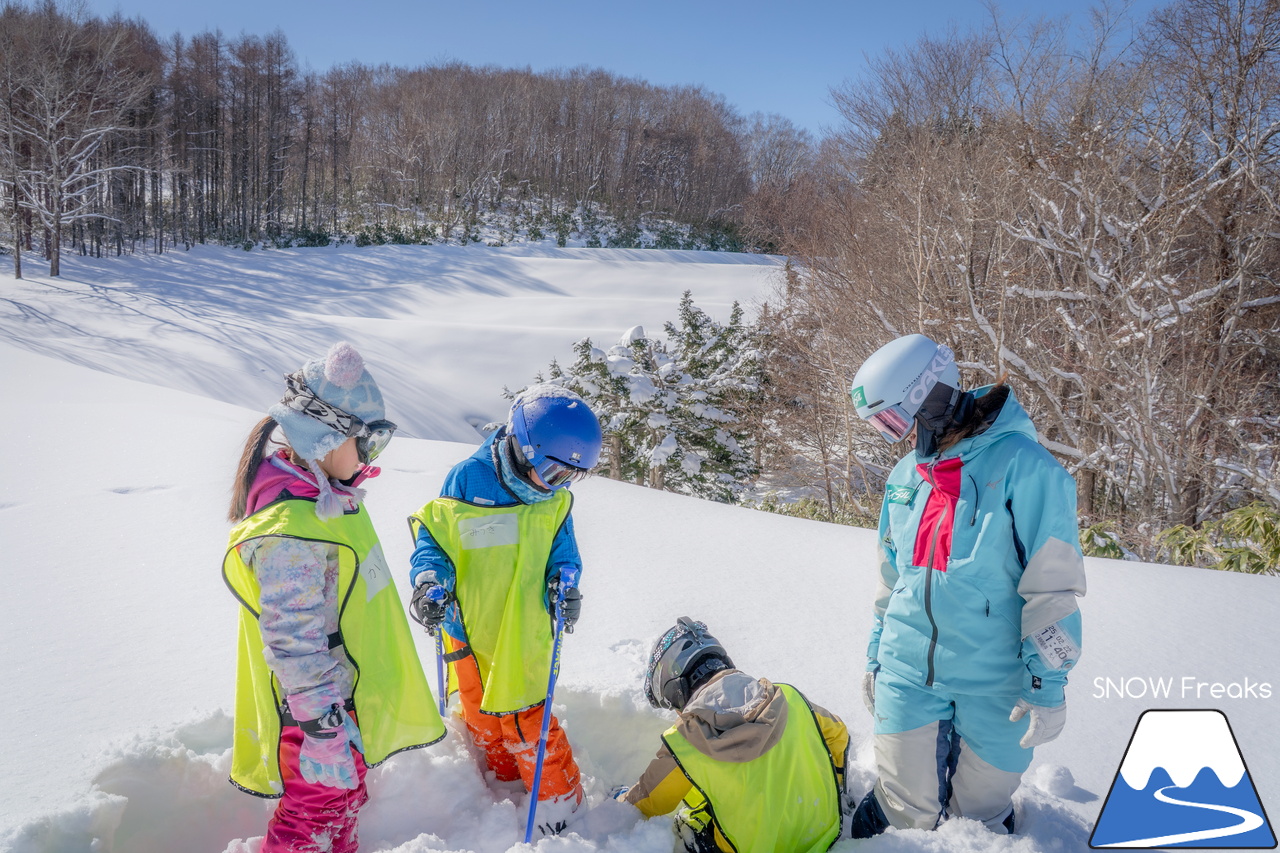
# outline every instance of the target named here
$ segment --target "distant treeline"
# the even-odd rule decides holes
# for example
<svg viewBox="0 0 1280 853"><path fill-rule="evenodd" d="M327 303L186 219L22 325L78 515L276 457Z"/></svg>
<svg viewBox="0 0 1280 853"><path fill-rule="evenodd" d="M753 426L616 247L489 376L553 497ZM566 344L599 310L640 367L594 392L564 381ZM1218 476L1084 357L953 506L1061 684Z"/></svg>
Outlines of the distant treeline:
<svg viewBox="0 0 1280 853"><path fill-rule="evenodd" d="M40 5L8 4L0 12L0 173L5 221L0 240L22 251L38 249L56 275L59 252L119 253L200 243L314 245L342 238L368 242L420 242L480 239L481 226L500 220L513 235L636 242L657 223L679 223L685 244L692 237L711 248L770 246L754 197L776 185L778 168L799 168L814 145L781 117L742 118L722 98L697 87L660 87L597 70L577 69L539 73L452 64L411 69L353 64L302 74L282 32L226 38L218 31L161 39L141 20L101 20L70 11L50 1Z"/></svg>

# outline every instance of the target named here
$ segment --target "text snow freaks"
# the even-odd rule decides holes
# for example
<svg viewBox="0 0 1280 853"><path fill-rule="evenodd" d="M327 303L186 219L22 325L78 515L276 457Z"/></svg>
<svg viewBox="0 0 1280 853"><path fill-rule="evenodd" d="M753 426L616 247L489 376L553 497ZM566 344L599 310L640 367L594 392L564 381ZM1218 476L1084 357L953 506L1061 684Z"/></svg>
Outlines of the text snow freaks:
<svg viewBox="0 0 1280 853"><path fill-rule="evenodd" d="M1270 699L1273 693L1271 683L1254 681L1247 677L1242 681L1225 683L1202 680L1194 676L1170 677L1141 677L1113 678L1100 676L1093 679L1094 691L1092 695L1094 699L1158 699L1179 698L1187 700L1226 699Z"/></svg>

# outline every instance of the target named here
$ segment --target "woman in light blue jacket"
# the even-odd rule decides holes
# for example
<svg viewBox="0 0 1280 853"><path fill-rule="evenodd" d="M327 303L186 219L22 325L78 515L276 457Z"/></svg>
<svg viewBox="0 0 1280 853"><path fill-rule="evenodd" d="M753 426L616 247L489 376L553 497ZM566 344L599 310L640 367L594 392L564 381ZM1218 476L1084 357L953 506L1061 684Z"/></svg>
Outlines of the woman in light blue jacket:
<svg viewBox="0 0 1280 853"><path fill-rule="evenodd" d="M1035 427L1006 384L963 391L952 351L922 335L908 335L881 347L859 370L850 389L858 413L892 442L910 440L916 448L896 465L887 480L880 521L880 577L863 685L864 698L874 717L878 780L853 815L853 837L870 837L889 827L932 829L949 816L977 819L997 833L1014 832L1012 796L1031 760L1034 747L1058 736L1064 726L1066 677L1081 655L1081 620L1076 600L1086 589L1078 537L1075 481L1037 440Z"/></svg>

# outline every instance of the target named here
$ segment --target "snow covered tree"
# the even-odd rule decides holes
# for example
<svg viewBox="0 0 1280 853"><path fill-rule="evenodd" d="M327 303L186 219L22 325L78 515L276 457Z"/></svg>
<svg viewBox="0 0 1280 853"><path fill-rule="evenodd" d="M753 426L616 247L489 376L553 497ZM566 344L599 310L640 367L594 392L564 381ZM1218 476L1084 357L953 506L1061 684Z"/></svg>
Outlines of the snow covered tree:
<svg viewBox="0 0 1280 853"><path fill-rule="evenodd" d="M22 63L6 69L3 80L6 90L0 115L7 147L16 162L8 163L0 179L11 188L21 209L33 215L45 231L51 277L59 275L61 251L66 230L78 221L103 216L94 208L108 180L119 172L135 170L136 165L110 161L103 156L104 145L133 131L129 124L131 112L148 93L149 78L125 64L127 28L92 20L81 20L64 15L53 2L48 2L26 15L9 8L4 17L6 42L22 45Z"/></svg>
<svg viewBox="0 0 1280 853"><path fill-rule="evenodd" d="M676 435L681 455L678 467L667 474L677 483L677 490L722 501L734 501L759 472L753 452L755 442L746 425L753 398L759 392L764 373L758 342L760 330L744 322L742 307L734 302L728 324L722 326L693 304L690 291L684 291L679 308L679 326L669 322L664 326L675 363L681 373L681 405L676 408L671 435Z"/></svg>
<svg viewBox="0 0 1280 853"><path fill-rule="evenodd" d="M744 320L742 309L735 302L728 324L721 325L695 306L688 291L681 300L679 325L667 323L665 340L650 337L641 326L632 327L607 351L597 347L587 338L574 345L575 360L568 368L552 363L547 381L566 386L585 398L601 420L605 438L600 471L612 478L724 502L736 501L759 472L753 453L755 442L746 413L761 384L762 370L757 342L759 331Z"/></svg>

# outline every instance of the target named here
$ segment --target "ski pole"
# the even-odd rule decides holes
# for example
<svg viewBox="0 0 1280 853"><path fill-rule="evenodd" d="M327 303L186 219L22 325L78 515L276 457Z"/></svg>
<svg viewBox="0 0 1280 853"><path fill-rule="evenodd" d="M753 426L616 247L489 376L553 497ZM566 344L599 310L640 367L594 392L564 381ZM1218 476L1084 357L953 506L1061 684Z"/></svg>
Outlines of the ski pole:
<svg viewBox="0 0 1280 853"><path fill-rule="evenodd" d="M435 636L439 711L442 717L446 715L447 695L446 669L443 630L443 625L436 625L434 629L428 628L429 633ZM447 594L443 587L437 586L427 591L427 598L434 602L441 603L446 599Z"/></svg>
<svg viewBox="0 0 1280 853"><path fill-rule="evenodd" d="M551 707L560 665L560 655L564 629L564 622L561 608L566 590L577 586L580 571L575 567L566 567L561 570L560 581L558 585L555 613L555 633L547 693L544 704L541 729L535 761L535 769L530 794L530 801L524 843L530 843L535 822L538 798L551 716Z"/></svg>
<svg viewBox="0 0 1280 853"><path fill-rule="evenodd" d="M443 635L442 629L437 629L436 634L437 674L439 705L439 712L442 717L446 716L447 694L447 689L445 655Z"/></svg>

